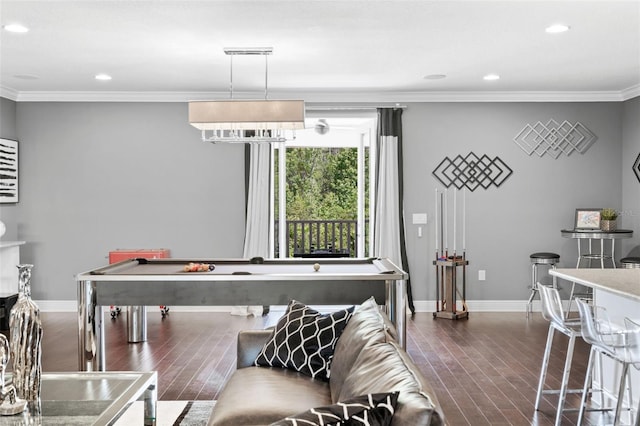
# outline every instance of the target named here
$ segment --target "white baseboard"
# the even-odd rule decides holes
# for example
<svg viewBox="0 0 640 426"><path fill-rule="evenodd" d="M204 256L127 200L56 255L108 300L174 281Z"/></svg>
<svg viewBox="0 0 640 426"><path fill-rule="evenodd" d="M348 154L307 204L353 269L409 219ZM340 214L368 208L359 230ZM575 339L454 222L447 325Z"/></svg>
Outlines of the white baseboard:
<svg viewBox="0 0 640 426"><path fill-rule="evenodd" d="M528 300L470 300L466 303L468 312L526 312ZM414 301L414 305L416 312L434 312L436 309L436 301ZM541 302L535 299L532 303L532 312L541 312ZM569 308L568 304L568 300L563 300L563 306L565 311ZM577 307L576 303L572 303L571 307L571 311L577 311ZM459 303L458 309L462 310L462 306Z"/></svg>
<svg viewBox="0 0 640 426"><path fill-rule="evenodd" d="M77 304L76 300L33 300L39 308L41 312L77 312Z"/></svg>
<svg viewBox="0 0 640 426"><path fill-rule="evenodd" d="M468 312L526 312L527 300L468 300L466 303ZM436 309L436 300L431 301L414 301L414 304L416 312L434 312ZM540 301L534 301L532 305L533 311L540 311ZM459 302L458 309L462 311L462 306Z"/></svg>
<svg viewBox="0 0 640 426"><path fill-rule="evenodd" d="M526 312L527 300L467 300L467 308L469 312ZM77 312L77 305L75 300L44 300L35 302L42 312ZM231 312L233 306L170 306L170 312ZM414 305L417 312L434 312L436 308L436 302L431 300L415 300ZM285 310L286 306L282 305L271 306L269 310L281 312ZM534 312L540 312L540 300L534 300L532 308ZM328 311L331 307L323 306L323 311ZM572 304L572 310L576 310L576 305ZM335 310L340 309L336 305ZM154 308L149 307L148 311ZM565 300L565 308L567 303ZM463 308L459 305L459 309Z"/></svg>
<svg viewBox="0 0 640 426"><path fill-rule="evenodd" d="M33 301L37 304L41 312L77 312L77 302L74 300L59 300L55 301L47 300ZM231 312L233 306L170 306L170 312ZM147 308L148 313L155 308L151 306ZM108 311L110 307L104 307L104 311ZM284 306L282 310L284 311ZM156 307L159 310L159 307Z"/></svg>

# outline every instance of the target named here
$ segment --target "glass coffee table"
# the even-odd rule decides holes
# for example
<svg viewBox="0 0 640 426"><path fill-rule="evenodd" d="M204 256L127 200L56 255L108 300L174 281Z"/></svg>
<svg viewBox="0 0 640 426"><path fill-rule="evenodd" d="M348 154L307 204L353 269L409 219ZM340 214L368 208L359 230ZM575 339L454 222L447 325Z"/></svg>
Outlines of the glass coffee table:
<svg viewBox="0 0 640 426"><path fill-rule="evenodd" d="M11 416L0 416L0 426L33 424L38 425L109 425L115 422L134 401L144 398L144 409L145 425L156 425L157 389L157 372L100 372L42 373L42 385L40 402L30 402L27 409L22 413Z"/></svg>

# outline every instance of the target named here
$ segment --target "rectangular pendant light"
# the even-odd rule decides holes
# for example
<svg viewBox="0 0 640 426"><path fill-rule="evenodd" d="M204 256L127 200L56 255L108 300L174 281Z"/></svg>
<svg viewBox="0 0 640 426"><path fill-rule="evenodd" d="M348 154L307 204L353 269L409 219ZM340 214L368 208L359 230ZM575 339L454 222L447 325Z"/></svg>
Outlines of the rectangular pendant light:
<svg viewBox="0 0 640 426"><path fill-rule="evenodd" d="M304 129L305 111L304 101L300 100L223 100L219 101L195 101L189 102L189 124L201 130L295 130Z"/></svg>

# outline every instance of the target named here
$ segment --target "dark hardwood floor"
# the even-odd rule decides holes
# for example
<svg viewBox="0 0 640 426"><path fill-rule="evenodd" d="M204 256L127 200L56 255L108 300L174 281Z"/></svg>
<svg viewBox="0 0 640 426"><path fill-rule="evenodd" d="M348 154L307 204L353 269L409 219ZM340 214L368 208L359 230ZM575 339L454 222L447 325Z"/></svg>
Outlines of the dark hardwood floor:
<svg viewBox="0 0 640 426"><path fill-rule="evenodd" d="M534 413L534 402L539 371L549 324L537 313L527 320L524 313L472 313L468 320L433 319L431 313L418 313L408 321L408 335L407 350L423 373L431 382L441 404L449 425L553 425L557 397L545 396L540 412ZM157 308L148 307L148 342L127 344L124 318L113 321L106 319L107 370L157 370L159 375L159 400L215 400L231 371L235 368L236 334L240 329L261 328L274 324L283 312L273 311L265 317L240 317L222 313L173 312L163 321ZM78 367L77 350L77 315L73 313L43 313L44 330L43 357L43 371L76 371ZM567 339L561 335L555 338L548 380L553 387L559 387ZM588 346L580 339L576 345L570 387L581 388L588 355ZM608 415L590 414L588 420L592 425L610 422ZM576 424L577 412L567 412L563 418L563 424ZM577 407L580 399L574 394L568 398L567 406Z"/></svg>

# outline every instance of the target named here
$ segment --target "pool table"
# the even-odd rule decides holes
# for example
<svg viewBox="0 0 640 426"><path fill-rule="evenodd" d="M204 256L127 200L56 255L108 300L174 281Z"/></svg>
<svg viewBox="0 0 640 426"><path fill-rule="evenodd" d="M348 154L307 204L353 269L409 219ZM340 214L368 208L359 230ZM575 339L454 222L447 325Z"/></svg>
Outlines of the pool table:
<svg viewBox="0 0 640 426"><path fill-rule="evenodd" d="M401 346L406 344L406 273L387 259L380 258L284 259L148 259L140 258L127 260L78 274L76 278L78 287L79 371L106 371L102 306L114 305L228 306L239 305L286 305L292 298L311 305L356 305L373 296L380 305L385 305L387 314L397 327ZM192 262L214 265L213 270L205 272L184 272L183 267ZM314 267L316 263L320 266L317 272Z"/></svg>

